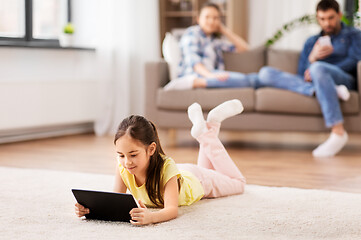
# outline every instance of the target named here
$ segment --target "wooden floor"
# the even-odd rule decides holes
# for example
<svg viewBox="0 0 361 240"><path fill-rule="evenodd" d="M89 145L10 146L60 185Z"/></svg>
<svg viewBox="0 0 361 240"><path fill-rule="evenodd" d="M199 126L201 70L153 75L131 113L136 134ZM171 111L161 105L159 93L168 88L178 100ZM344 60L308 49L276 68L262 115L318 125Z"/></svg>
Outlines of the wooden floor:
<svg viewBox="0 0 361 240"><path fill-rule="evenodd" d="M361 193L361 134L350 135L350 142L340 154L335 157L326 159L314 159L311 154L312 149L326 138L327 134L257 133L249 133L237 134L227 133L220 136L232 158L247 179L247 183L260 185L293 187L319 189L324 189L348 192ZM67 171L76 171L94 173L113 174L115 170L115 151L112 137L96 137L92 134L86 134L48 139L6 144L0 145L0 167L9 167L45 169ZM188 133L178 133L177 147L173 147L168 144L163 144L164 151L177 162L195 163L197 158L198 146ZM161 142L169 143L167 133L160 132Z"/></svg>

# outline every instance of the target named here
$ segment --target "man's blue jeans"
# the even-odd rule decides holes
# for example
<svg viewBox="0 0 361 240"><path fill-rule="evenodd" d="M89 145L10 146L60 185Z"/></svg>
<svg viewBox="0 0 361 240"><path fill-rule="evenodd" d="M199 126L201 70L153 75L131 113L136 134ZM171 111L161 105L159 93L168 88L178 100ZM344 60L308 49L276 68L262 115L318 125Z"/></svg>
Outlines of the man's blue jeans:
<svg viewBox="0 0 361 240"><path fill-rule="evenodd" d="M349 89L356 89L356 81L354 77L336 66L325 62L314 62L309 69L312 81L313 82L306 82L302 76L283 72L271 67L263 67L260 71L258 77L259 82L258 83L260 87L274 87L288 90L308 96L316 95L322 111L326 126L331 127L339 123L343 123L343 118L336 90L336 85L344 85Z"/></svg>
<svg viewBox="0 0 361 240"><path fill-rule="evenodd" d="M213 73L221 73L221 72L229 74L229 78L225 81L221 81L215 78L206 78L207 86L205 87L210 88L235 88L250 87L254 88L257 87L258 79L258 74L256 73L245 74L237 72L225 71L213 71Z"/></svg>

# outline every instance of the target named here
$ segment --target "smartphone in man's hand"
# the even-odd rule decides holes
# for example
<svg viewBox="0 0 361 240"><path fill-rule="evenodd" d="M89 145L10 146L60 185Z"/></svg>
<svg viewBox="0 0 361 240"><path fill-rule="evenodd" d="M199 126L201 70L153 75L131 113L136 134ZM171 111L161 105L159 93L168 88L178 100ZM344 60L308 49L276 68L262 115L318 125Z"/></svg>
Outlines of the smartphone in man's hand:
<svg viewBox="0 0 361 240"><path fill-rule="evenodd" d="M330 36L326 35L321 37L318 39L320 45L323 46L332 46L331 40Z"/></svg>

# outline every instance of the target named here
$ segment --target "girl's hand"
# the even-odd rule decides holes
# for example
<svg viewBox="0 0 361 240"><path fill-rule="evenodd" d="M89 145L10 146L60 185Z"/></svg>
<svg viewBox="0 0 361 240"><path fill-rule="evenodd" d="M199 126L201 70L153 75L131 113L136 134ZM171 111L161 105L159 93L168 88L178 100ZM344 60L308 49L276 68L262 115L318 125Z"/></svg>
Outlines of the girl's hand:
<svg viewBox="0 0 361 240"><path fill-rule="evenodd" d="M75 212L78 217L82 217L85 216L85 215L90 213L90 210L87 208L86 208L78 203L76 203L75 206Z"/></svg>
<svg viewBox="0 0 361 240"><path fill-rule="evenodd" d="M130 212L131 218L130 222L134 225L144 225L151 224L152 222L152 214L147 208L141 200L137 201L139 202L140 208L133 208Z"/></svg>

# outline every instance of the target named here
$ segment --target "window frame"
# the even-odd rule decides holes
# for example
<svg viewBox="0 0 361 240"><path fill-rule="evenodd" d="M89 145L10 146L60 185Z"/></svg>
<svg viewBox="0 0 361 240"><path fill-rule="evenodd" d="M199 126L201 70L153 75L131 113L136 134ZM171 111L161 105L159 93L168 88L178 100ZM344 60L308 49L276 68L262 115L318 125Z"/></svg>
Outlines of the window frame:
<svg viewBox="0 0 361 240"><path fill-rule="evenodd" d="M25 0L25 13L24 11L25 17L25 33L24 37L8 37L0 36L0 46L8 46L31 47L38 47L61 48L59 41L59 39L39 39L33 37L33 0ZM67 20L71 22L71 0L67 0Z"/></svg>

